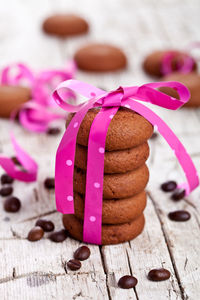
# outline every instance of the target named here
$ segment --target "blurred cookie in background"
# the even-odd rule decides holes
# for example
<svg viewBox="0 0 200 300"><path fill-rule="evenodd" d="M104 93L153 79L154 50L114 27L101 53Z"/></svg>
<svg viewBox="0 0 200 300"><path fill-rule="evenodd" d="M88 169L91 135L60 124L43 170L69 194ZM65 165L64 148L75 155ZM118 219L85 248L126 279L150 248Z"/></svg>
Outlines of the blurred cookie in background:
<svg viewBox="0 0 200 300"><path fill-rule="evenodd" d="M181 51L171 50L167 50L163 51L159 50L153 52L146 57L143 63L143 68L146 73L152 76L159 77L161 77L167 73L171 73L175 71L179 71L184 68L182 67L187 67L188 72L190 72L196 70L197 66L197 65L194 59L190 55L186 53ZM187 64L187 66L184 65Z"/></svg>
<svg viewBox="0 0 200 300"><path fill-rule="evenodd" d="M111 45L105 44L96 43L92 43L85 46L78 50L75 54L74 58L77 64L78 68L85 71L102 72L116 71L122 69L126 68L127 64L127 59L125 55L122 50L117 47Z"/></svg>
<svg viewBox="0 0 200 300"><path fill-rule="evenodd" d="M185 85L189 90L191 94L190 100L183 106L190 107L199 107L200 105L200 75L195 72L193 72L186 74L181 73L177 72L175 72L162 78L163 81L177 81ZM166 94L178 99L179 99L178 93L173 89L171 88L165 87L158 89Z"/></svg>
<svg viewBox="0 0 200 300"><path fill-rule="evenodd" d="M64 37L63 38L71 36L83 34L88 32L89 28L89 26L86 20L81 17L77 15L69 14L57 14L49 17L44 21L43 25L43 29L46 34L53 35L60 37Z"/></svg>
<svg viewBox="0 0 200 300"><path fill-rule="evenodd" d="M11 113L15 110L19 108L21 105L31 99L31 91L29 88L20 86L15 86L1 85L0 88L0 117L7 118L9 118Z"/></svg>

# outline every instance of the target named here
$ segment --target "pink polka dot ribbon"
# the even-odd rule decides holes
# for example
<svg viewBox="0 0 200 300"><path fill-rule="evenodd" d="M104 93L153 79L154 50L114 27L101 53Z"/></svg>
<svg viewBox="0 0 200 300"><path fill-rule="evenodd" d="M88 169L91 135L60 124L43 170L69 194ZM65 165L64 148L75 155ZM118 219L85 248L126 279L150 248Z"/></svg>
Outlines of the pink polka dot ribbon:
<svg viewBox="0 0 200 300"><path fill-rule="evenodd" d="M112 119L120 107L126 107L138 113L144 117L157 128L160 133L166 140L174 152L186 176L187 182L183 184L187 195L199 185L199 179L194 165L190 157L177 137L161 118L143 104L141 102L151 103L158 106L172 110L176 110L189 100L190 95L188 89L180 83L176 82L160 82L145 84L141 86L125 87L119 87L116 91L106 92L81 81L73 80L69 80L60 84L54 92L53 97L57 104L65 110L69 112L76 112L65 132L57 151L56 157L55 180L55 188L57 209L64 214L74 214L73 191L73 182L74 162L77 136L80 125L88 110L95 107L101 107L93 122L90 131L88 145L88 152L86 180L83 237L83 241L95 244L101 244L102 212L103 191L104 159L106 136L109 125ZM76 106L70 104L64 100L60 93L65 87L90 99L85 102ZM160 92L156 89L164 86L174 88L179 93L180 101Z"/></svg>
<svg viewBox="0 0 200 300"><path fill-rule="evenodd" d="M200 60L200 57L194 56L192 52L197 50L199 53L200 46L200 42L196 41L191 43L185 48L184 53L177 51L167 51L163 56L161 64L161 71L162 75L166 75L172 73L173 71L172 67L174 59L176 59L176 71L180 72L181 73L188 73L192 71L195 64L197 62Z"/></svg>
<svg viewBox="0 0 200 300"><path fill-rule="evenodd" d="M173 68L172 67L174 59L176 59L176 71L180 72L181 73L186 73L184 74L191 72L193 69L195 62L194 58L188 53L183 53L176 51L167 51L163 56L161 64L161 73L164 75L170 74L173 72Z"/></svg>
<svg viewBox="0 0 200 300"><path fill-rule="evenodd" d="M76 70L76 65L72 62L70 62L65 70L46 70L42 71L37 74L33 73L26 65L20 63L8 66L3 69L1 75L1 85L26 86L30 88L31 92L31 100L20 106L18 111L13 112L10 117L12 125L18 113L20 124L29 131L36 132L43 132L47 131L51 122L58 119L64 119L65 117L63 114L57 111L57 107L51 95L52 90L54 89L59 82L73 78ZM25 171L17 167L12 160L12 159L3 155L0 155L0 166L12 177L19 180L27 182L31 182L36 180L38 169L38 165L19 145L14 136L13 132L11 132L11 141L17 157ZM65 90L62 96L68 99L75 99L75 94L70 90Z"/></svg>

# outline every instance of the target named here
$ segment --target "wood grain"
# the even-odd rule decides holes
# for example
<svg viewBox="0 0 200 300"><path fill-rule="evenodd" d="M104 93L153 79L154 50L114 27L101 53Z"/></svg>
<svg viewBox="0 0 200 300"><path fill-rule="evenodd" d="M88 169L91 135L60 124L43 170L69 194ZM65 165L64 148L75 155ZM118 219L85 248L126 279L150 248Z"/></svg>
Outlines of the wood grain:
<svg viewBox="0 0 200 300"><path fill-rule="evenodd" d="M151 174L148 190L148 203L146 211L146 226L143 234L133 241L121 245L99 247L90 245L91 256L77 273L66 269L66 262L73 257L73 253L80 243L69 238L61 244L50 243L47 233L43 240L33 243L26 241L27 234L40 216L53 220L58 230L62 228L61 215L56 212L54 193L46 191L43 184L45 178L54 176L55 153L64 129L64 124L59 124L63 131L58 137L51 137L44 134L31 134L17 125L14 129L18 142L36 159L40 167L38 181L32 184L14 182L14 194L22 200L22 210L16 214L8 214L2 209L4 198L0 202L0 298L4 300L79 299L140 299L144 300L171 299L200 299L200 264L199 260L200 238L200 193L199 188L188 198L178 203L171 202L170 195L160 192L160 184L168 179L183 180L182 174L177 162L165 141L160 137L150 142L151 154L148 162ZM200 4L199 0L146 0L142 1L130 0L112 0L108 1L78 0L74 1L58 0L7 0L2 4L0 14L0 67L19 61L25 62L36 71L45 68L63 68L68 60L72 58L75 51L84 44L90 41L109 42L123 48L129 60L128 70L119 73L99 75L78 71L77 78L106 89L116 88L120 85L133 85L153 81L153 79L144 74L141 65L145 55L153 50L173 47L184 48L191 42L199 39L199 18ZM194 160L195 164L200 172L200 151L199 147L200 125L200 110L184 109L174 112L153 107L179 136ZM41 29L42 22L47 15L58 12L74 12L88 19L92 29L88 35L65 40L56 39L45 35ZM0 153L13 155L8 132L10 127L8 120L0 120ZM172 275L169 281L155 283L148 280L147 275L150 268L166 267ZM191 219L185 223L176 223L169 220L167 216L168 212L177 209L187 209L191 214ZM131 273L138 278L138 284L135 289L125 290L117 288L117 282L120 277Z"/></svg>

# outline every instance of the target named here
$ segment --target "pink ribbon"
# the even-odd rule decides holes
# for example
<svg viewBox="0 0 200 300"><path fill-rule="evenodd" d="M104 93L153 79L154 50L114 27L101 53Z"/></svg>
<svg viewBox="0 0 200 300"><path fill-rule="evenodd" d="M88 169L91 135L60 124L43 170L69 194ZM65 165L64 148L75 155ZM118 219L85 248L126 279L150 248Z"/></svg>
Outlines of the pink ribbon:
<svg viewBox="0 0 200 300"><path fill-rule="evenodd" d="M65 110L69 112L77 112L74 116L66 130L58 148L56 156L55 181L55 188L57 209L64 214L74 214L73 189L73 181L74 163L77 134L82 121L88 110L94 107L101 107L92 124L90 131L88 145L88 155L86 181L85 202L83 236L83 241L95 244L101 244L102 212L103 190L104 157L106 136L110 122L120 107L127 107L143 116L153 125L157 127L159 132L166 140L174 152L187 178L187 182L181 185L185 188L186 196L199 185L199 180L197 171L190 157L184 147L176 136L160 117L140 102L148 102L167 109L176 110L189 100L190 95L188 89L180 83L176 82L159 82L130 87L120 87L116 90L108 93L102 90L80 81L74 80L69 80L60 84L54 92L53 97L57 104ZM74 106L64 101L59 92L66 88L78 93L90 99L84 103ZM180 100L171 97L155 89L164 86L170 87L176 90L180 96Z"/></svg>
<svg viewBox="0 0 200 300"><path fill-rule="evenodd" d="M26 85L31 89L32 99L19 108L19 121L24 128L34 132L46 132L49 127L49 125L52 121L65 118L63 114L56 112L55 108L55 103L50 95L52 91L59 82L72 78L76 70L76 66L72 61L65 70L48 70L37 73L39 74L34 74L28 67L21 63L8 66L3 69L1 76L1 85ZM14 178L22 181L29 182L35 181L37 177L38 167L37 163L20 147L15 138L13 133L11 131L11 140L17 157L25 171L19 169L19 167L15 165L11 158L1 155L0 156L0 164L9 175ZM72 91L66 90L63 96L68 99L74 99L75 95ZM11 121L13 122L18 112L13 112L11 115ZM13 75L14 70L15 74Z"/></svg>
<svg viewBox="0 0 200 300"><path fill-rule="evenodd" d="M183 53L176 51L169 51L164 54L161 64L161 72L164 76L173 72L172 66L174 58L175 59L176 59L177 67L176 71L183 73L188 73L192 71L194 66L195 62L194 58L188 53Z"/></svg>

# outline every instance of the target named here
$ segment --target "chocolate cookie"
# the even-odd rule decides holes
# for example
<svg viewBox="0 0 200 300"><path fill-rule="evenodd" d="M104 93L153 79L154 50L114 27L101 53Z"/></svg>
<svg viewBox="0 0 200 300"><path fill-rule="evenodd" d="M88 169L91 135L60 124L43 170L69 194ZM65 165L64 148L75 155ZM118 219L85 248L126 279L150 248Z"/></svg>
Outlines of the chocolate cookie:
<svg viewBox="0 0 200 300"><path fill-rule="evenodd" d="M58 15L53 15L49 17L44 21L43 25L43 29L47 34L54 35L62 37L66 37L76 35L82 34L87 32L89 28L88 23L84 19L79 16L70 14L56 14Z"/></svg>
<svg viewBox="0 0 200 300"><path fill-rule="evenodd" d="M137 237L142 231L144 227L145 221L143 213L142 215L138 217L138 218L131 222L126 223L117 225L102 225L102 245L116 244L125 242L133 239ZM63 215L63 222L64 226L71 236L76 239L80 241L84 240L83 239L83 222L81 221L73 215Z"/></svg>
<svg viewBox="0 0 200 300"><path fill-rule="evenodd" d="M120 150L132 148L144 143L150 138L153 132L153 127L145 118L129 109L121 108L112 119L109 126L106 138L106 150L111 151L116 150ZM99 109L91 109L87 113L80 126L77 138L77 143L83 146L88 146L88 139L91 125L95 117L99 111ZM71 113L67 119L66 126L68 125L73 116Z"/></svg>
<svg viewBox="0 0 200 300"><path fill-rule="evenodd" d="M104 173L110 174L113 173L125 173L129 171L133 170L144 164L147 159L149 155L149 147L147 142L144 143L136 147L124 150L110 151L106 151L104 157ZM75 165L81 169L86 170L87 168L87 147L82 146L77 144L76 148Z"/></svg>
<svg viewBox="0 0 200 300"><path fill-rule="evenodd" d="M139 217L143 212L146 206L146 195L145 191L142 191L142 192L132 197L123 199L106 199L103 200L102 217L102 223L105 224L120 224L130 222L135 219ZM76 217L83 220L84 214L84 197L78 193L74 193L74 197L75 213Z"/></svg>
<svg viewBox="0 0 200 300"><path fill-rule="evenodd" d="M31 92L29 88L18 86L11 86L3 85L1 86L0 87L0 117L7 118L9 118L11 113L12 112L20 107L20 105L21 105L31 99Z"/></svg>
<svg viewBox="0 0 200 300"><path fill-rule="evenodd" d="M74 58L79 68L86 71L92 71L101 72L114 71L125 68L127 64L127 60L125 54L118 48L114 46L105 44L90 44L78 50L75 55Z"/></svg>
<svg viewBox="0 0 200 300"><path fill-rule="evenodd" d="M162 62L164 55L170 51L172 50L163 50L165 51L160 50L159 51L155 51L147 56L144 61L143 64L143 68L147 74L154 76L160 77L163 75L161 70L162 66ZM174 71L178 70L178 62L180 62L181 57L188 54L185 53L180 51L172 51L176 53L176 55L172 61L172 70ZM196 63L194 62L193 70L195 70L197 67Z"/></svg>
<svg viewBox="0 0 200 300"><path fill-rule="evenodd" d="M177 81L185 85L189 90L191 94L190 100L183 106L190 107L196 107L200 106L200 75L195 72L193 72L186 74L176 72L162 78L163 81ZM179 99L178 93L173 89L167 87L163 87L159 90L175 98Z"/></svg>
<svg viewBox="0 0 200 300"><path fill-rule="evenodd" d="M146 163L139 168L129 172L122 174L104 174L103 189L103 199L112 199L125 198L130 197L137 194L143 190L147 184L149 177L149 172ZM74 191L75 191L81 194L85 194L86 178L86 173L82 170L75 167L74 172Z"/></svg>

